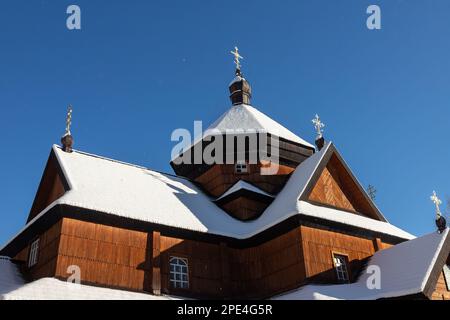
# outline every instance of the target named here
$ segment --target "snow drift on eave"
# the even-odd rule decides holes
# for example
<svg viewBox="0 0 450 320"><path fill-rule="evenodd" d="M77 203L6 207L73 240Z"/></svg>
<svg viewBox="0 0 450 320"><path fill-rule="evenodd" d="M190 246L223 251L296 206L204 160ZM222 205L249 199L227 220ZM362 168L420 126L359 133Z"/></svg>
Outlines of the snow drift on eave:
<svg viewBox="0 0 450 320"><path fill-rule="evenodd" d="M156 296L148 294L131 292L127 291L105 288L82 285L78 285L58 280L54 278L43 278L26 284L17 266L11 262L9 258L5 257L0 257L0 300L171 300L179 298L168 296Z"/></svg>
<svg viewBox="0 0 450 320"><path fill-rule="evenodd" d="M398 297L411 295L423 292L439 255L444 247L444 243L449 240L449 228L441 234L434 232L425 236L404 242L387 249L376 252L370 260L366 268L367 271L372 266L380 267L381 285L380 289L369 289L367 285L368 278L374 273L364 271L358 281L352 284L336 285L308 285L291 292L274 297L275 300L325 300L329 299L348 300L373 300L377 299ZM446 251L446 256L450 253Z"/></svg>
<svg viewBox="0 0 450 320"><path fill-rule="evenodd" d="M240 180L237 182L218 198L214 201L216 201L220 200L226 197L239 191L244 190L250 191L254 193L263 195L267 197L274 197L273 195L268 193L253 185L243 180Z"/></svg>

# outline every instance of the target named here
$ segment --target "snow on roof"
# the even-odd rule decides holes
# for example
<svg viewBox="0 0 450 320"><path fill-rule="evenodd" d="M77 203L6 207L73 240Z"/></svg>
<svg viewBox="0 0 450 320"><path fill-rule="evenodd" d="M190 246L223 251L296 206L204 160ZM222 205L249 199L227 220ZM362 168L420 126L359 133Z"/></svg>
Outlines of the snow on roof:
<svg viewBox="0 0 450 320"><path fill-rule="evenodd" d="M233 106L211 125L205 132L205 136L209 136L208 131L210 132L226 134L253 133L269 133L284 139L298 143L311 148L315 148L313 145L307 142L280 124L250 105L242 104Z"/></svg>
<svg viewBox="0 0 450 320"><path fill-rule="evenodd" d="M149 222L190 230L232 237L239 239L248 238L297 214L319 216L333 221L337 219L341 222L396 236L410 240L411 235L389 224L338 210L334 210L306 204L297 200L306 187L307 183L323 157L330 144L326 148L307 159L297 168L287 184L259 219L249 222L242 222L232 217L213 203L196 185L184 178L173 176L79 152L65 153L58 147L54 148L73 188L57 201L61 203Z"/></svg>
<svg viewBox="0 0 450 320"><path fill-rule="evenodd" d="M180 298L169 296L157 296L149 294L133 292L129 291L114 289L75 284L66 282L53 278L43 278L24 285L14 290L4 293L0 295L0 300L179 300ZM2 290L1 283L0 284L0 290Z"/></svg>
<svg viewBox="0 0 450 320"><path fill-rule="evenodd" d="M20 273L16 265L12 263L8 257L4 257L0 256L0 300L2 299L3 295L10 291L15 290L24 284L25 282Z"/></svg>
<svg viewBox="0 0 450 320"><path fill-rule="evenodd" d="M257 220L243 222L232 217L220 208L193 183L186 179L149 170L144 168L77 151L66 153L55 145L53 149L71 189L48 207L24 227L19 234L46 214L51 214L51 208L60 204L70 205L122 217L193 231L231 237L237 239L247 239L295 215L300 215L332 221L405 239L410 239L414 236L386 222L379 221L343 211L314 205L299 200L312 176L332 143L328 143L324 148L301 163L294 172L283 189L278 193L274 200Z"/></svg>
<svg viewBox="0 0 450 320"><path fill-rule="evenodd" d="M217 201L226 197L232 194L241 190L246 190L251 191L255 193L261 194L273 198L274 196L245 181L241 180L237 182L223 194L218 198L214 201Z"/></svg>
<svg viewBox="0 0 450 320"><path fill-rule="evenodd" d="M17 266L11 262L9 258L4 257L0 257L0 300L174 300L179 298L171 296L155 296L150 294L138 293L127 291L82 285L65 282L54 278L45 278L26 284L20 273Z"/></svg>
<svg viewBox="0 0 450 320"><path fill-rule="evenodd" d="M436 232L398 244L390 248L376 252L369 262L365 270L357 282L351 284L339 285L307 285L291 292L280 295L272 298L278 300L319 300L328 299L351 300L373 300L383 298L390 298L411 295L424 292L426 286L434 267L442 250L446 250L445 257L449 254L448 245L444 248L444 244L450 242L449 231L449 227L441 234ZM380 271L381 279L381 284L380 289L369 289L367 285L369 279L374 273L366 271L373 266L378 266ZM438 269L443 269L440 265Z"/></svg>
<svg viewBox="0 0 450 320"><path fill-rule="evenodd" d="M238 75L239 76L237 76L230 82L229 86L230 86L237 82L244 80L247 80L243 77Z"/></svg>

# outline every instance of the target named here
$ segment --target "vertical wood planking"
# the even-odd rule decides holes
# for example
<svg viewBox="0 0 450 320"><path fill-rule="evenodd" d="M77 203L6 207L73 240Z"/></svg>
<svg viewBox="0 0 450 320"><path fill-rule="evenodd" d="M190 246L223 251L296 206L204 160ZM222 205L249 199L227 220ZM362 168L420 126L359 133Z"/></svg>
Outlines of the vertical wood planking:
<svg viewBox="0 0 450 320"><path fill-rule="evenodd" d="M161 295L161 256L160 258L161 250L161 236L160 232L153 231L152 236L152 287L152 291L154 295Z"/></svg>

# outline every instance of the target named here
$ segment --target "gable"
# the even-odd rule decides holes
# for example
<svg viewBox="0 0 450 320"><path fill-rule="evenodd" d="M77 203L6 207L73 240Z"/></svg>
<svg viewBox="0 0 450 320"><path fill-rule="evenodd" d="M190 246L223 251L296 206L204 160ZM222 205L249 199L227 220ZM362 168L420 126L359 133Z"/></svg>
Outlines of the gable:
<svg viewBox="0 0 450 320"><path fill-rule="evenodd" d="M332 147L324 158L311 179L308 192L303 195L303 199L313 203L331 207L347 211L381 221L385 221L381 214L352 173L334 147Z"/></svg>
<svg viewBox="0 0 450 320"><path fill-rule="evenodd" d="M353 212L357 212L354 207L342 189L343 186L339 183L338 177L334 177L331 173L329 169L325 167L317 182L308 198L311 201L332 206L341 209Z"/></svg>
<svg viewBox="0 0 450 320"><path fill-rule="evenodd" d="M62 196L69 188L66 181L64 176L61 171L58 161L53 151L52 152L48 160L40 183L31 209L28 217L27 222L29 222L53 202Z"/></svg>

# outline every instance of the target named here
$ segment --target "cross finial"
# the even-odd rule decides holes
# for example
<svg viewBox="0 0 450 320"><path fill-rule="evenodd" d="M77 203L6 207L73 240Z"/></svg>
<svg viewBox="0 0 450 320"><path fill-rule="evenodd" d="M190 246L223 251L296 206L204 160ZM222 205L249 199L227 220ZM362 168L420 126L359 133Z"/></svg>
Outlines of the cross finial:
<svg viewBox="0 0 450 320"><path fill-rule="evenodd" d="M234 62L235 62L237 70L240 70L241 66L240 59L245 59L239 54L239 50L238 47L235 47L235 51L231 51L231 55L232 53L234 57Z"/></svg>
<svg viewBox="0 0 450 320"><path fill-rule="evenodd" d="M69 105L66 119L66 124L65 135L71 135L70 126L71 128L72 120L72 114L73 110L71 105Z"/></svg>
<svg viewBox="0 0 450 320"><path fill-rule="evenodd" d="M369 184L367 190L367 192L372 201L374 201L376 199L376 195L377 191L374 186Z"/></svg>
<svg viewBox="0 0 450 320"><path fill-rule="evenodd" d="M319 115L316 114L314 119L312 120L312 124L313 123L317 133L317 138L322 138L323 134L323 129L325 126L325 124L321 122Z"/></svg>
<svg viewBox="0 0 450 320"><path fill-rule="evenodd" d="M430 196L431 201L435 204L436 208L436 214L439 216L441 216L440 206L442 203L442 202L438 197L435 191L433 191L433 193L431 197Z"/></svg>

